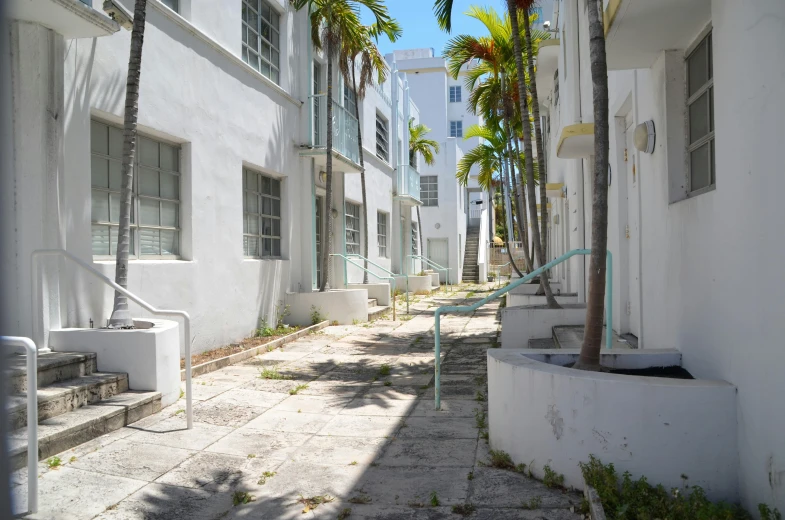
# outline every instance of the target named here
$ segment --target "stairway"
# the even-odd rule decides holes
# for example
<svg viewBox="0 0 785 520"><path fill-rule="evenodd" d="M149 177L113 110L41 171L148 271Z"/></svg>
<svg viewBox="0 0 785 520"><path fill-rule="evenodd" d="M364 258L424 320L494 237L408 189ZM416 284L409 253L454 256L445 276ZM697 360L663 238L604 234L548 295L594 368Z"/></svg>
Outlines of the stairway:
<svg viewBox="0 0 785 520"><path fill-rule="evenodd" d="M38 356L38 421L39 461L137 421L161 409L161 394L157 392L131 391L129 387L128 375L124 373L102 373L97 371L96 353L52 352ZM8 359L9 370L10 396L7 411L10 423L9 448L13 469L23 467L27 460L26 372L25 368L26 356L14 355Z"/></svg>
<svg viewBox="0 0 785 520"><path fill-rule="evenodd" d="M462 274L462 281L479 283L479 269L477 262L479 243L479 226L471 226L467 228L467 234Z"/></svg>
<svg viewBox="0 0 785 520"><path fill-rule="evenodd" d="M385 306L379 306L376 299L370 298L367 305L368 311L368 321L372 321L379 318L386 313L389 307Z"/></svg>

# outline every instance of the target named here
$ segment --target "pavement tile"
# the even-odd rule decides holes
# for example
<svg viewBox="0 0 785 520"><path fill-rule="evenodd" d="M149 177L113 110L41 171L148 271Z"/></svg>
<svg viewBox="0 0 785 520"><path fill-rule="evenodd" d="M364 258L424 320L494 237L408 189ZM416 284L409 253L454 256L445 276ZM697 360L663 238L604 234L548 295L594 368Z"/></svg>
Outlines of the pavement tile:
<svg viewBox="0 0 785 520"><path fill-rule="evenodd" d="M339 415L332 418L317 434L323 436L328 435L344 437L390 437L395 435L399 428L402 419L400 417L366 416Z"/></svg>
<svg viewBox="0 0 785 520"><path fill-rule="evenodd" d="M164 484L201 489L205 489L212 492L220 491L227 492L233 488L243 477L252 476L252 463L258 460L240 456L217 453L200 452L158 478L155 482L159 484ZM270 464L272 469L279 464Z"/></svg>
<svg viewBox="0 0 785 520"><path fill-rule="evenodd" d="M297 412L278 410L269 410L247 424L245 428L264 431L289 432L313 434L319 431L332 419L332 415L313 413Z"/></svg>
<svg viewBox="0 0 785 520"><path fill-rule="evenodd" d="M473 419L462 417L409 417L406 421L406 427L401 429L398 435L401 438L427 438L450 439L478 439L478 430Z"/></svg>
<svg viewBox="0 0 785 520"><path fill-rule="evenodd" d="M217 453L222 453L244 457L259 458L266 461L285 460L300 446L310 438L310 434L292 433L282 435L278 432L261 431L247 428L243 428L233 432L207 447L205 451Z"/></svg>
<svg viewBox="0 0 785 520"><path fill-rule="evenodd" d="M142 429L127 437L128 441L195 450L201 450L222 437L232 432L234 428L195 421L191 430L187 430L187 422L183 413Z"/></svg>
<svg viewBox="0 0 785 520"><path fill-rule="evenodd" d="M404 417L408 416L415 406L416 401L409 400L378 398L374 398L358 397L349 402L343 410L341 410L340 415L369 415L393 417Z"/></svg>
<svg viewBox="0 0 785 520"><path fill-rule="evenodd" d="M213 520L232 508L232 497L230 493L221 493L215 494L205 490L199 489L154 483L146 486L118 504L116 508L109 510L98 516L95 520L153 520L162 519Z"/></svg>
<svg viewBox="0 0 785 520"><path fill-rule="evenodd" d="M261 391L245 387L238 387L227 391L211 399L211 402L215 403L220 402L251 406L267 409L276 405L287 397L279 393Z"/></svg>
<svg viewBox="0 0 785 520"><path fill-rule="evenodd" d="M306 395L299 394L288 397L275 406L270 409L274 411L287 411L292 412L315 413L329 415L337 415L348 403L352 401L352 397L345 397L326 395Z"/></svg>
<svg viewBox="0 0 785 520"><path fill-rule="evenodd" d="M475 410L479 408L484 409L487 403L483 402L479 402L475 399L467 400L452 400L442 399L440 405L440 410L435 410L433 399L423 399L418 401L411 414L412 417L464 417L471 418L475 417Z"/></svg>
<svg viewBox="0 0 785 520"><path fill-rule="evenodd" d="M392 467L379 466L370 468L362 477L354 488L354 495L365 495L369 497L374 505L387 506L428 505L430 501L431 494L435 492L441 504L448 505L463 503L467 500L470 481L466 478L467 474L466 468L460 468Z"/></svg>
<svg viewBox="0 0 785 520"><path fill-rule="evenodd" d="M170 447L163 447L153 444L134 442L127 439L122 439L78 459L69 465L74 468L110 475L120 476L139 480L152 481L181 463L196 452L192 450Z"/></svg>
<svg viewBox="0 0 785 520"><path fill-rule="evenodd" d="M572 505L580 505L580 494L549 489L541 482L519 473L511 471L479 466L474 471L469 501L477 506L500 507L519 507L522 503L539 497L541 501L540 509L554 508L568 508Z"/></svg>
<svg viewBox="0 0 785 520"><path fill-rule="evenodd" d="M465 467L468 474L475 461L475 450L477 446L477 439L404 439L399 437L390 442L379 462L383 466L420 466L435 467L452 466Z"/></svg>

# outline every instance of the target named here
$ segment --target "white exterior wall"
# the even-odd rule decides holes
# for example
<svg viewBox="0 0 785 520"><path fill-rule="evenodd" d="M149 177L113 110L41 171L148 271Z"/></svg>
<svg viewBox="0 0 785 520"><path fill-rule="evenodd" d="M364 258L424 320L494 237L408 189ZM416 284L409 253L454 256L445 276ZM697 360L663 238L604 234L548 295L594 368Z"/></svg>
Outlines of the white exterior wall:
<svg viewBox="0 0 785 520"><path fill-rule="evenodd" d="M780 125L785 116L785 102L781 95L785 66L779 54L785 46L785 5L775 0L755 0L742 4L728 0L712 0L710 18L695 26L689 41L695 41L710 22L713 43L716 188L692 197L683 197L686 174L685 77L685 47L658 53L650 68L610 72L610 160L613 176L609 192L609 247L614 255L614 329L628 332L636 312L640 315L639 343L644 348L678 348L683 354L684 366L698 378L726 380L737 387L737 419L739 494L746 509L756 510L758 502L785 509L785 448L781 433L785 425L785 403L766 397L780 395L785 387L775 368L785 363L783 348L785 301L781 289L785 281L778 259L784 254L779 227L785 216L777 198L785 189L779 152L784 144ZM581 167L587 182L591 174L590 161L556 159L555 150L563 125L592 121L591 87L584 3L567 1L561 4L560 28L568 31L560 52L560 104L550 108L551 121L549 182L565 182L568 196L552 205L563 223L564 250L590 245L590 192L582 193ZM624 117L628 113L633 127L650 119L656 123L656 148L651 156L631 148L624 163ZM630 244L636 241L634 227L628 240L626 226L634 220L629 198L638 196L640 203L640 278L632 275ZM584 280L578 259L569 264L567 291L582 290ZM576 60L575 19L580 19L581 60ZM628 192L632 160L635 166L637 188ZM626 302L629 298L631 315L627 315Z"/></svg>

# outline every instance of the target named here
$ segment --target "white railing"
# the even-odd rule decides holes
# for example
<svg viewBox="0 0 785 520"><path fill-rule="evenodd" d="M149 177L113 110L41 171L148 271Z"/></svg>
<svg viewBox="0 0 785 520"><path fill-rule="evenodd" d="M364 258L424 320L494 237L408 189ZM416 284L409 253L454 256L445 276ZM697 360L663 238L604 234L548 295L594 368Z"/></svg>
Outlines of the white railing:
<svg viewBox="0 0 785 520"><path fill-rule="evenodd" d="M470 219L480 219L483 211L483 206L481 205L470 203Z"/></svg>
<svg viewBox="0 0 785 520"><path fill-rule="evenodd" d="M40 291L38 261L39 257L46 256L59 256L72 262L97 279L125 296L154 315L176 316L182 318L184 331L184 345L186 380L186 407L187 429L192 429L193 424L192 407L191 356L191 347L190 316L186 311L157 309L142 299L116 283L85 262L68 252L60 249L50 249L46 250L37 250L32 253L31 261L33 320L33 338L41 342L39 344L45 347L44 340L45 332L39 325L43 320L38 320L39 312L43 312L43 303L38 301L42 295Z"/></svg>
<svg viewBox="0 0 785 520"><path fill-rule="evenodd" d="M476 217L480 219L479 231L478 254L477 261L479 274L481 283L487 281L488 272L487 268L488 256L488 251L486 245L489 239L488 232L488 219L489 215L487 210L482 210L482 206L478 206L481 209L479 217ZM473 207L471 211L475 211Z"/></svg>
<svg viewBox="0 0 785 520"><path fill-rule="evenodd" d="M37 391L37 346L30 338L22 337L0 336L0 344L15 347L22 347L26 349L27 405L27 422L28 444L27 455L28 477L28 513L36 513L38 508L38 484L37 473L38 451L38 414Z"/></svg>
<svg viewBox="0 0 785 520"><path fill-rule="evenodd" d="M332 105L333 115L332 129L333 133L333 149L337 152L354 162L359 163L358 129L359 124L354 114L352 114L337 102L333 101ZM318 94L311 97L312 107L312 117L316 114L314 130L311 140L312 148L327 148L327 132L329 128L327 121L327 94Z"/></svg>

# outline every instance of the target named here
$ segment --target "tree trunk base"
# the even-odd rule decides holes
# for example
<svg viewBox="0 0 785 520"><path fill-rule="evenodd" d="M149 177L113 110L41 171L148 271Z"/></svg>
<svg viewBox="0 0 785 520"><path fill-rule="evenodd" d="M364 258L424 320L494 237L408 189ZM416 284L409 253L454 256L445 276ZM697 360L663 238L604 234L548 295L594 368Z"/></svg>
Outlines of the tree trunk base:
<svg viewBox="0 0 785 520"><path fill-rule="evenodd" d="M593 372L610 372L607 368L599 364L589 363L585 363L578 360L571 368L578 370Z"/></svg>

